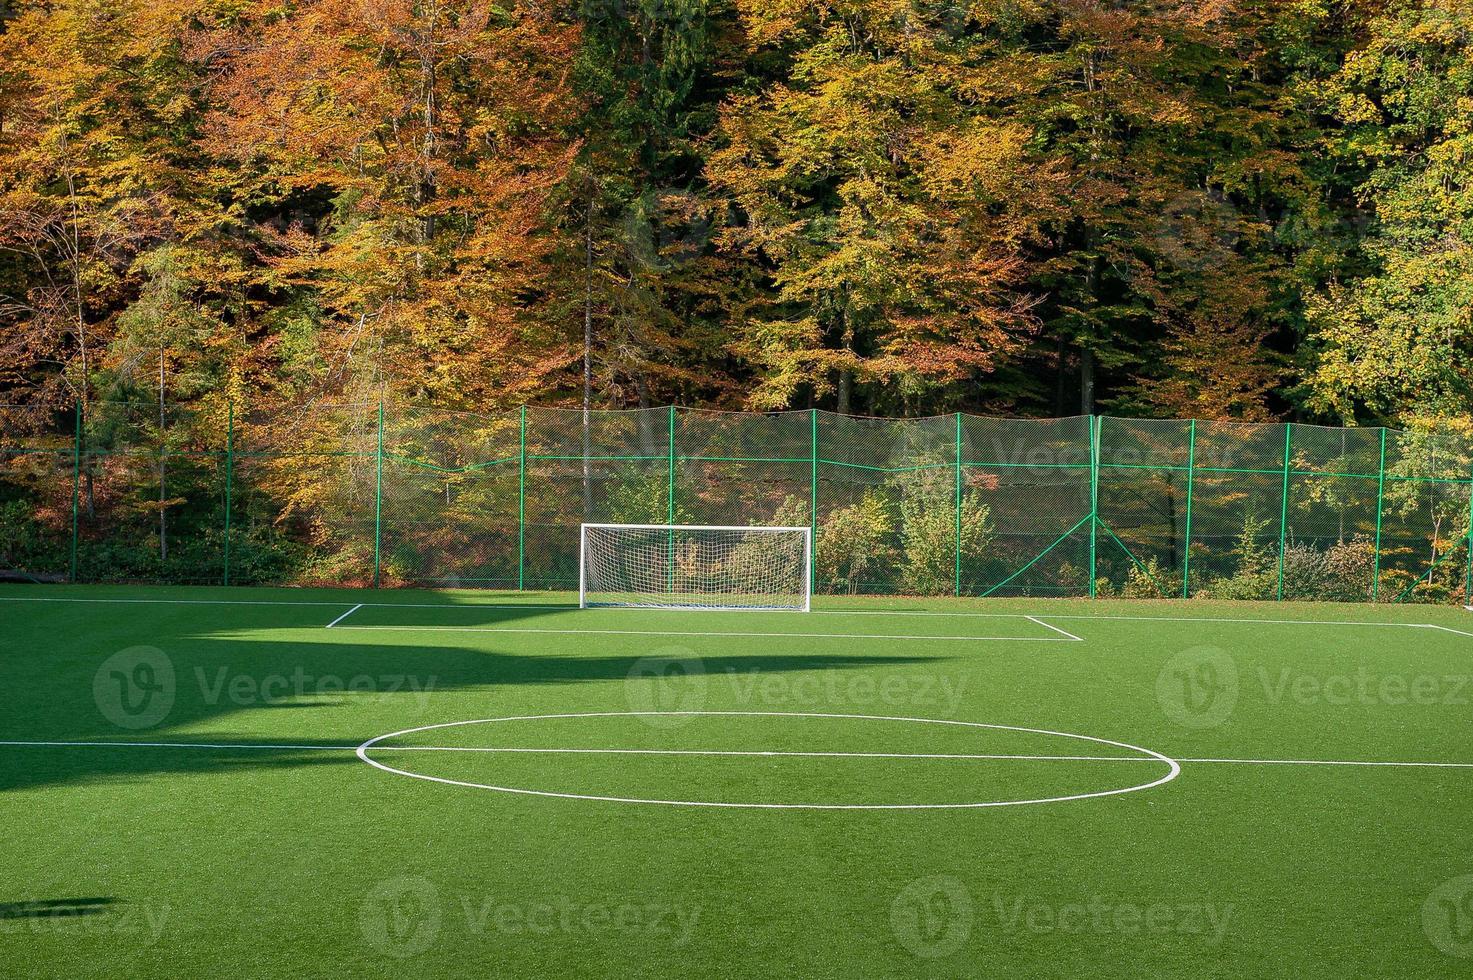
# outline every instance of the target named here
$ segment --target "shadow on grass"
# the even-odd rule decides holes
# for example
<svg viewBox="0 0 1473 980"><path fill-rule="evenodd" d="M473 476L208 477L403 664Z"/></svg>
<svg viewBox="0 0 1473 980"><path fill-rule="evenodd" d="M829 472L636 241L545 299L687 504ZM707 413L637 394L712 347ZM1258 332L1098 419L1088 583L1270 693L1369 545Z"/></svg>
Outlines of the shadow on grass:
<svg viewBox="0 0 1473 980"><path fill-rule="evenodd" d="M229 734L211 735L209 740L196 735L169 736L165 731L154 730L144 734L139 740L204 744L231 744L233 748L173 746L144 746L123 744L113 747L91 745L71 746L0 746L0 791L29 789L50 785L95 784L165 775L227 772L234 770L278 770L360 763L346 746L352 740L291 739L291 748L279 747L284 742ZM110 740L125 743L130 740L115 734Z"/></svg>
<svg viewBox="0 0 1473 980"><path fill-rule="evenodd" d="M74 897L58 899L0 902L0 922L27 919L63 919L100 914L108 911L118 900L112 897Z"/></svg>
<svg viewBox="0 0 1473 980"><path fill-rule="evenodd" d="M346 631L321 628L351 606L293 606L100 604L35 608L8 623L0 640L2 739L34 741L209 742L292 748L49 747L0 745L0 790L138 778L161 774L362 764L348 751L337 751L399 727L464 719L464 701L448 714L435 697L447 692L617 683L656 684L693 672L743 675L925 665L945 658L872 653L875 641L854 640L853 652L790 652L800 638L744 639L686 636L543 635L537 645L547 653L521 652L524 634ZM502 606L470 611L471 620L503 624L566 610ZM625 704L626 692L568 693L567 710L598 710ZM221 720L242 721L243 737L219 735ZM753 652L720 653L736 642ZM661 620L660 629L677 629L672 620ZM801 631L787 623L772 630ZM333 713L313 717L310 708Z"/></svg>

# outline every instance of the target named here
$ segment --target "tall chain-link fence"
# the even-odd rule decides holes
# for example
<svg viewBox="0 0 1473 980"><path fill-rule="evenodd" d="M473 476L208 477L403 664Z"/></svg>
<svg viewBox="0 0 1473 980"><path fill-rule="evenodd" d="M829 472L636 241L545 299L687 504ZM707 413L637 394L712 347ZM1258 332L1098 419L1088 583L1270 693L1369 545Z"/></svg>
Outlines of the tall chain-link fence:
<svg viewBox="0 0 1473 980"><path fill-rule="evenodd" d="M1022 421L955 415L916 419L857 418L818 411L748 414L669 408L621 411L532 408L486 415L370 403L322 404L260 410L221 401L191 406L97 403L62 411L0 405L0 578L44 581L421 586L556 590L576 588L578 529L582 522L812 526L815 589L827 593L999 596L1099 596L1367 601L1467 601L1472 573L1473 431L1427 431L1090 417Z"/></svg>

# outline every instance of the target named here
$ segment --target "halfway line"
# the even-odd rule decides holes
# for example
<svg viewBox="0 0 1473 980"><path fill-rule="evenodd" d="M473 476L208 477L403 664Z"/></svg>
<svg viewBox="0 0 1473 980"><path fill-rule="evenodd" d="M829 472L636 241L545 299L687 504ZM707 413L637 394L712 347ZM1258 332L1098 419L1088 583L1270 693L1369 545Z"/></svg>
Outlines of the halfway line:
<svg viewBox="0 0 1473 980"><path fill-rule="evenodd" d="M1111 756L908 753L826 752L740 750L716 750L486 747L444 746L397 746L375 745L371 751L440 751L444 752L683 755L782 757L833 757L917 759L1136 762L1161 762L1151 756ZM209 750L358 751L359 745L319 745L297 744L89 741L56 741L0 740L2 747L107 747L204 749ZM1223 758L1176 758L1177 763L1215 764L1280 765L1473 769L1472 762L1265 759Z"/></svg>

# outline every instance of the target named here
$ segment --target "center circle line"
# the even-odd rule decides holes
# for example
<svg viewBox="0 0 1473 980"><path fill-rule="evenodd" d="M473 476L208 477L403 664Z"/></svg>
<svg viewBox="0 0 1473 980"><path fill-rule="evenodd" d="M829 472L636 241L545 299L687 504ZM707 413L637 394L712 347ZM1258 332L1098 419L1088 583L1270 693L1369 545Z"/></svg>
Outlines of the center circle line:
<svg viewBox="0 0 1473 980"><path fill-rule="evenodd" d="M809 712L741 711L701 711L605 711L511 716L440 723L410 728L370 738L358 746L354 754L362 761L382 771L446 785L531 796L634 804L736 809L809 810L912 810L971 809L1058 803L1124 794L1154 788L1176 779L1182 770L1179 762L1153 750L1115 740L1051 730L947 719ZM1005 800L953 803L882 804L771 803L655 799L557 792L470 782L425 774L390 766L369 756L368 751L391 738L456 727L519 721L643 716L667 716L814 718L909 722L1028 733L1075 739L1140 753L1143 761L1156 761L1169 767L1166 774L1151 782L1107 790L1023 800ZM382 746L383 751L394 750L394 746Z"/></svg>

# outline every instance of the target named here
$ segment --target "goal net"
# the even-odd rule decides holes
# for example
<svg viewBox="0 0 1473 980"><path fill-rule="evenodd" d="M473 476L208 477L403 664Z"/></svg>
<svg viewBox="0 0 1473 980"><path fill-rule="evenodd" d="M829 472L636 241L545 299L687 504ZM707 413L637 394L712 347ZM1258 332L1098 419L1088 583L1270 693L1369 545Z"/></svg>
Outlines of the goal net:
<svg viewBox="0 0 1473 980"><path fill-rule="evenodd" d="M811 588L810 564L811 536L809 527L774 527L584 524L581 530L580 563L580 605L649 607L653 608L809 610Z"/></svg>

